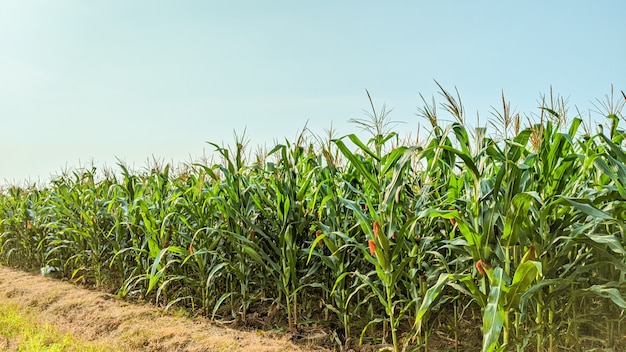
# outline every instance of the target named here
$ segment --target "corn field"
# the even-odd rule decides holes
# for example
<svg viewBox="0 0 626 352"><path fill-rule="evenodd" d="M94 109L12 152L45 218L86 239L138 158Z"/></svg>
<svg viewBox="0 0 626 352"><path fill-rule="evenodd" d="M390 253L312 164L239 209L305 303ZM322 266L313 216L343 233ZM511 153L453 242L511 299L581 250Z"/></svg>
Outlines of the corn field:
<svg viewBox="0 0 626 352"><path fill-rule="evenodd" d="M570 119L563 99L546 98L532 123L513 113L504 97L489 126L469 129L459 96L441 88L441 104L425 100L419 112L429 126L428 136L419 141L401 140L385 108L377 110L370 97L371 111L366 119L353 121L369 138L353 134L340 138L301 135L296 141L285 141L266 153L249 153L245 139L237 137L232 148L213 144L220 162L189 164L179 170L157 163L137 172L120 163L119 172L99 171L94 167L65 172L45 185L6 186L0 196L0 264L31 270L113 290L123 298L147 300L165 308L182 307L211 318L253 326L263 321L294 334L316 325L330 332L327 344L341 350L369 344L390 350L429 350L429 342L444 335L452 348L462 349L466 340L482 341L482 351L620 350L626 347L626 155L621 98L601 103L603 120L592 126L578 117ZM452 122L443 125L440 113Z"/></svg>

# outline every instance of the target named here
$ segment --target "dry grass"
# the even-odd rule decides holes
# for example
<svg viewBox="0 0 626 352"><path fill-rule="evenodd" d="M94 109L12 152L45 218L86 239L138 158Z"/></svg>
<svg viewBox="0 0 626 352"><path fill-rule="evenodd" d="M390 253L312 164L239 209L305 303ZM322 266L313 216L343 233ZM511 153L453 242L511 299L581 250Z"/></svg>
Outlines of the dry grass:
<svg viewBox="0 0 626 352"><path fill-rule="evenodd" d="M289 336L280 336L260 331L254 332L240 331L220 326L199 318L193 319L162 314L162 312L152 306L127 303L110 294L87 290L68 283L44 277L32 275L4 267L0 267L0 302L5 302L38 313L35 318L42 324L49 324L63 334L68 333L87 342L102 345L107 345L114 349L140 351L300 351L307 350L295 345L289 340Z"/></svg>

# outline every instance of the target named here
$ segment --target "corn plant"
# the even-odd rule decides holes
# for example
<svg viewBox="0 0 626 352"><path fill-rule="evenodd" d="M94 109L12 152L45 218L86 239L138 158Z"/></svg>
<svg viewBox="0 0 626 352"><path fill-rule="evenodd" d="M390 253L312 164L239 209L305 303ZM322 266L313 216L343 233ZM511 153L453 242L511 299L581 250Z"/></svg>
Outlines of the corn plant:
<svg viewBox="0 0 626 352"><path fill-rule="evenodd" d="M427 103L417 112L432 128L419 143L402 142L386 107L377 110L368 91L369 118L351 120L369 136L352 133L338 139L332 132L315 146L305 130L293 141L286 140L249 161L245 138L236 137L233 148L213 144L218 162L201 161L178 168L155 161L143 170L131 170L120 161L117 172L92 168L65 171L45 185L5 186L0 194L0 263L110 289L121 297L153 302L165 308L180 306L222 321L282 328L297 337L314 324L328 330L331 342L344 349L371 342L391 351L429 349L433 335L451 335L456 350L469 343L460 338L470 323L474 332L482 331L482 350L556 350L576 348L620 350L626 331L626 241L624 234L626 219L626 139L621 111L626 101L598 101L597 110L604 110L607 124L586 125L580 116L570 117L564 100L552 94L542 99L539 114L525 125L502 95L500 110L491 111L494 118L488 126L469 127L460 97L440 87L443 104ZM440 109L453 121L444 126Z"/></svg>

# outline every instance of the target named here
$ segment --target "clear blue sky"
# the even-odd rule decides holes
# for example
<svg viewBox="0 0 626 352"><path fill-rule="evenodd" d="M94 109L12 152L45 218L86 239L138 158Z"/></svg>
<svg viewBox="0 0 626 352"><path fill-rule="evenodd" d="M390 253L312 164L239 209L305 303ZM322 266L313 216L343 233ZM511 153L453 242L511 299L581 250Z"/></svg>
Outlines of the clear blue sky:
<svg viewBox="0 0 626 352"><path fill-rule="evenodd" d="M45 180L65 167L89 164L115 166L116 157L140 169L152 155L170 162L188 161L213 150L205 141L232 142L233 131L246 132L253 145L295 136L308 119L310 129L321 135L332 123L340 135L358 131L348 120L363 117L368 105L365 89L370 91L377 106L393 108L392 119L407 122L399 126L400 132L415 132L419 120L415 115L420 93L429 97L437 92L434 78L448 89L458 88L470 122L480 113L482 124L490 117L491 106L499 105L501 90L521 114L536 112L540 93L547 93L552 84L554 91L570 99L572 116L576 106L584 112L594 107L590 103L608 94L612 83L618 93L626 88L626 1L274 1L60 1L1 0L0 11L0 181L19 182L25 179Z"/></svg>

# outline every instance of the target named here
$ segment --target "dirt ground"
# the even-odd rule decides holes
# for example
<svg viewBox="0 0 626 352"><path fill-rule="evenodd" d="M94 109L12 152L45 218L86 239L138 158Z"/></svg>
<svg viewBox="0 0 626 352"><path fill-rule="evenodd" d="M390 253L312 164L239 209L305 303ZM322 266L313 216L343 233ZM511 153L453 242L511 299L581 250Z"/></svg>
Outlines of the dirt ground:
<svg viewBox="0 0 626 352"><path fill-rule="evenodd" d="M295 345L288 336L259 331L254 332L236 330L213 323L205 319L180 317L169 314L164 314L156 307L142 304L125 302L112 295L82 288L70 283L26 273L5 267L0 267L0 301L10 302L39 313L37 318L42 323L50 324L63 333L69 332L77 338L90 342L106 344L123 351L314 351L322 350L311 345Z"/></svg>

